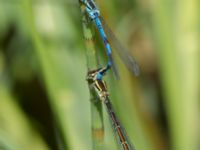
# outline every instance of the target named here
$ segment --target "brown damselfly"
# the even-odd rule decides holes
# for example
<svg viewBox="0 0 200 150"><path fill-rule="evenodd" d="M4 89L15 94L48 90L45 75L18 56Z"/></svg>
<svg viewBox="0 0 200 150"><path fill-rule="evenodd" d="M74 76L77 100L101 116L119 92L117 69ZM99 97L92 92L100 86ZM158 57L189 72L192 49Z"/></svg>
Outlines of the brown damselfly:
<svg viewBox="0 0 200 150"><path fill-rule="evenodd" d="M115 113L112 105L110 101L109 94L107 88L106 83L102 78L98 78L100 73L101 75L99 76L102 76L105 72L105 68L89 71L87 76L87 80L91 88L93 88L96 92L96 93L99 98L104 104L106 108L108 114L111 122L112 124L113 131L114 131L119 144L121 145L121 149L126 150L132 150L136 149L132 145L128 138L127 134L124 129L116 115L116 113Z"/></svg>

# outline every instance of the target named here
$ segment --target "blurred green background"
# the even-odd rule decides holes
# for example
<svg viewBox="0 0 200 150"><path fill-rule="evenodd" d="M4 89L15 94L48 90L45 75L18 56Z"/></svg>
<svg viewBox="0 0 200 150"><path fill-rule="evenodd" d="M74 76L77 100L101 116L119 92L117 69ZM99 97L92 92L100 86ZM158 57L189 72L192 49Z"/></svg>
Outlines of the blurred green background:
<svg viewBox="0 0 200 150"><path fill-rule="evenodd" d="M73 150L92 150L91 121L91 110L87 82L85 81L87 70L80 9L77 0L0 0L0 150L62 150L66 149ZM101 0L97 0L101 13L118 37L136 58L141 68L141 74L138 78L131 75L116 55L116 59L121 78L118 82L113 78L111 70L106 78L113 105L130 138L137 150L200 150L200 143L200 67L199 54L200 12L200 4L198 0ZM104 149L117 149L106 111L103 112L105 126ZM104 64L105 60L100 57L100 61ZM100 48L101 55L106 55ZM97 37L96 44L100 43Z"/></svg>

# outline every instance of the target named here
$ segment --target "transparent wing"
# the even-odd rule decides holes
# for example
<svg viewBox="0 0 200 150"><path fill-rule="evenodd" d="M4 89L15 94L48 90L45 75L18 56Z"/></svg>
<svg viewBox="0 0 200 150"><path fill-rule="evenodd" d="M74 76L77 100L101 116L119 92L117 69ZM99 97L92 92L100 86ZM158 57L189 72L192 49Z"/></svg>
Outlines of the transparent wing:
<svg viewBox="0 0 200 150"><path fill-rule="evenodd" d="M118 81L120 78L119 73L114 60L111 55L110 58L111 62L112 60L112 69L115 77Z"/></svg>
<svg viewBox="0 0 200 150"><path fill-rule="evenodd" d="M129 70L134 74L137 76L141 73L140 72L139 66L136 61L131 55L128 51L129 50L125 49L116 37L108 25L102 17L100 17L103 26L108 38L109 39L111 44L116 51L120 57L121 59Z"/></svg>

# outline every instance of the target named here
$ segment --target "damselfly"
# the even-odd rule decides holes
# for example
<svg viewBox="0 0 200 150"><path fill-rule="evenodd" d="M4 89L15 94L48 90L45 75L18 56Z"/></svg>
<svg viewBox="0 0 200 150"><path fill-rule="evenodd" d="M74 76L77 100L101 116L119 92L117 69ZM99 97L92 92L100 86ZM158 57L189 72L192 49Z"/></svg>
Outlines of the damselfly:
<svg viewBox="0 0 200 150"><path fill-rule="evenodd" d="M92 0L79 0L80 4L84 5L86 7L86 11L88 16L92 22L94 22L95 25L98 30L99 33L104 45L108 59L108 64L107 64L105 72L111 68L112 66L113 71L118 78L118 73L112 58L112 53L111 46L108 40L108 39L110 40L112 45L115 49L126 66L131 72L137 76L138 74L139 76L139 67L137 63L134 58L130 55L128 51L122 46L113 33L106 23L100 15L100 11L99 10L96 6L95 2ZM98 75L99 79L103 78L102 77L101 74Z"/></svg>
<svg viewBox="0 0 200 150"><path fill-rule="evenodd" d="M119 121L119 120L116 115L114 111L111 103L109 97L109 93L108 93L105 81L103 79L99 79L99 74L103 74L106 72L107 68L105 68L107 67L98 69L90 71L89 71L87 76L87 80L91 88L92 88L96 91L97 95L101 101L105 104L110 120L112 124L113 130L114 131L117 138L122 149L125 150L134 150L134 147L133 147L128 139L127 135L124 129Z"/></svg>

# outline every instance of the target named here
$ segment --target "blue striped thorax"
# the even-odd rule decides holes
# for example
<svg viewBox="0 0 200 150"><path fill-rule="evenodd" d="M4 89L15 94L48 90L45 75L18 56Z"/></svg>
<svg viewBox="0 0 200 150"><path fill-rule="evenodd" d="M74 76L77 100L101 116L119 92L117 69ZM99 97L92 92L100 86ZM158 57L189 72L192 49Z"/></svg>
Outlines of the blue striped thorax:
<svg viewBox="0 0 200 150"><path fill-rule="evenodd" d="M88 13L90 19L93 20L98 17L100 16L100 14L99 10L95 9L96 10L93 10L86 8L86 10Z"/></svg>
<svg viewBox="0 0 200 150"><path fill-rule="evenodd" d="M86 6L86 10L88 14L90 19L93 20L98 17L100 16L100 12L97 8L93 0L78 0Z"/></svg>

